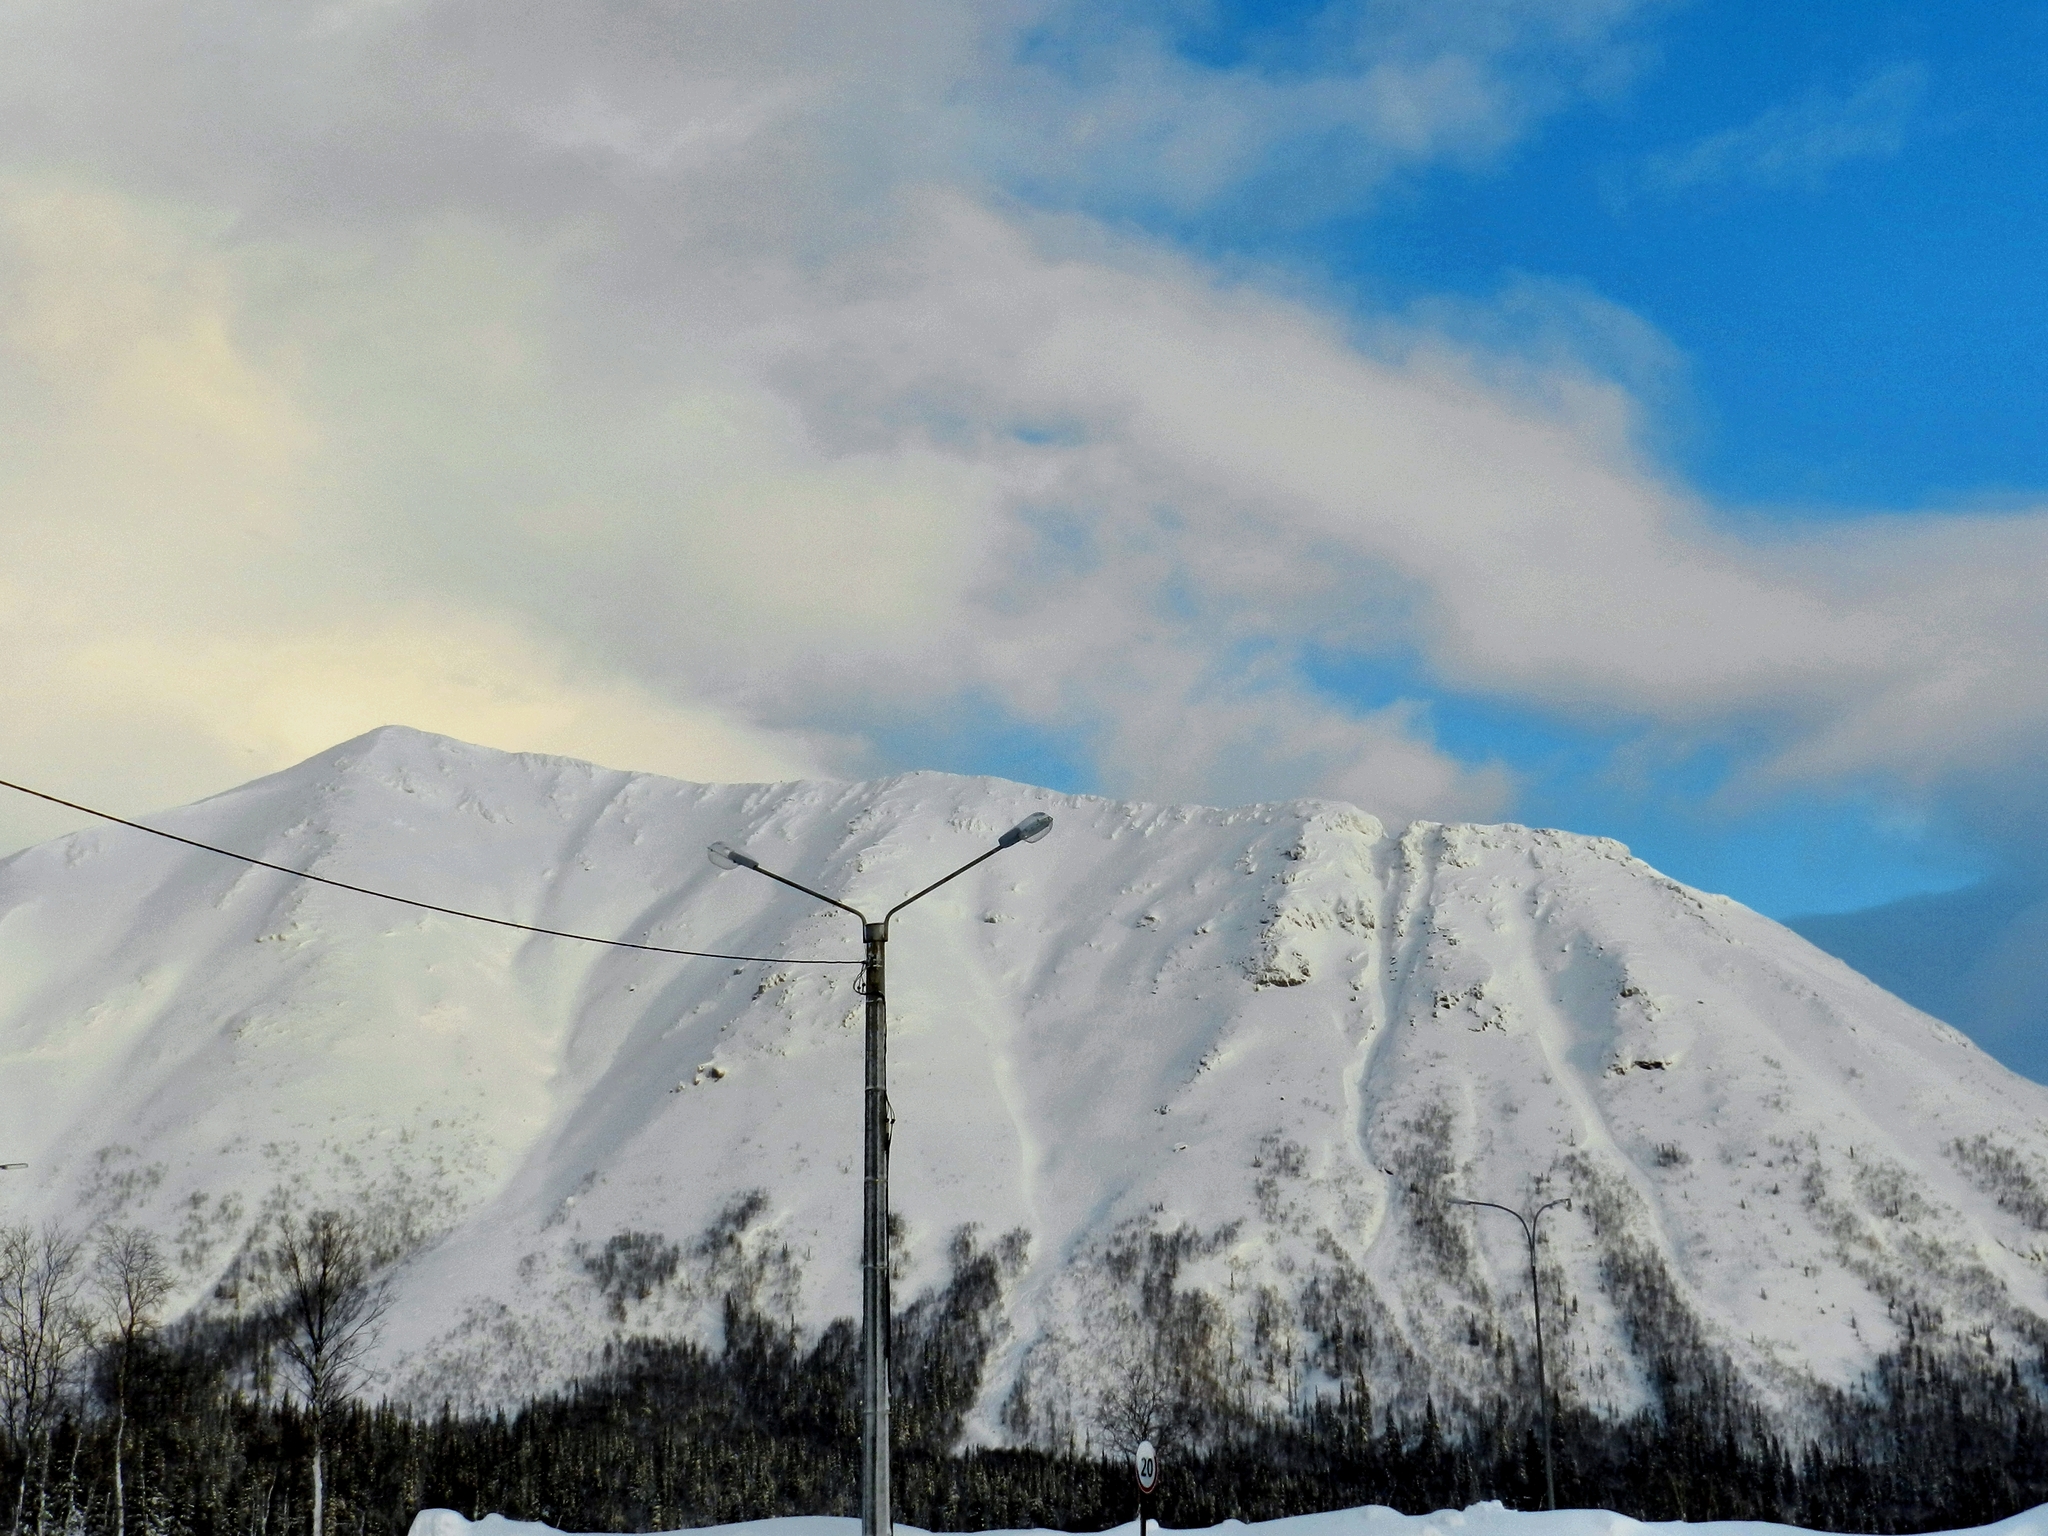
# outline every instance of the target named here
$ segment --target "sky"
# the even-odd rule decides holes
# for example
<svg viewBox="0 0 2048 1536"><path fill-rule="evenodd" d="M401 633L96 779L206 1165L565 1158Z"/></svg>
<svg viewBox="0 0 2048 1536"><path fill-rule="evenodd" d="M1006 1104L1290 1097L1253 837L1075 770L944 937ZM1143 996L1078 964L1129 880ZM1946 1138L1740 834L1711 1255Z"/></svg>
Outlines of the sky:
<svg viewBox="0 0 2048 1536"><path fill-rule="evenodd" d="M858 776L929 766L1156 801L1343 797L1390 819L1511 819L1618 837L1666 872L1781 917L1869 913L1884 952L1955 929L1900 913L1970 912L1973 1004L1951 985L1941 1006L2020 1069L2048 1077L2048 994L2017 937L2048 923L2048 347L2048 3L1677 4L1666 0L990 0L575 0L208 0L188 5L41 0L0 14L0 198L0 775L130 814L216 792L386 722L700 779ZM75 817L0 801L0 849L66 830Z"/></svg>

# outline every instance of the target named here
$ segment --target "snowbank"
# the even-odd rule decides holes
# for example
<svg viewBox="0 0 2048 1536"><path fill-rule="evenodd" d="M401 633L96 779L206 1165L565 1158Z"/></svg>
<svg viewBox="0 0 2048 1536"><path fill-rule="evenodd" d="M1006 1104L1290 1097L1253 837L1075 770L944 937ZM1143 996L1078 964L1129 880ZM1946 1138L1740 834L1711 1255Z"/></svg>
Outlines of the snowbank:
<svg viewBox="0 0 2048 1536"><path fill-rule="evenodd" d="M1642 1522L1600 1509L1532 1513L1512 1511L1495 1501L1464 1509L1410 1516L1379 1506L1292 1517L1249 1525L1235 1520L1207 1529L1222 1532L1258 1531L1261 1536L1448 1536L1454 1532L1467 1536L1635 1536L1639 1533L1686 1531L1724 1536L1761 1536L1800 1529L1768 1522ZM418 1514L408 1536L557 1536L553 1528L540 1523L511 1521L493 1514L476 1523L446 1509L429 1509ZM752 1536L850 1536L858 1531L858 1520L848 1517L793 1517L706 1528L711 1531L748 1533ZM2048 1504L1971 1531L1985 1536L2048 1536ZM1103 1533L1107 1536L1136 1531L1134 1522ZM919 1529L899 1523L895 1529L911 1533Z"/></svg>

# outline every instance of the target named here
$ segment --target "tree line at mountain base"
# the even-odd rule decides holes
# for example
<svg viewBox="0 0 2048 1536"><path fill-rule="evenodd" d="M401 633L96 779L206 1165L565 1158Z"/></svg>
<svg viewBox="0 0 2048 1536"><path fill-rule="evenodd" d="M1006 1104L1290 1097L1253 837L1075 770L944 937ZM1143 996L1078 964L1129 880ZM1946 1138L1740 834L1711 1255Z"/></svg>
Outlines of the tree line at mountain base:
<svg viewBox="0 0 2048 1536"><path fill-rule="evenodd" d="M401 1536L423 1507L537 1520L567 1531L648 1532L788 1515L855 1514L858 1507L858 1332L847 1318L808 1338L762 1309L765 1271L742 1263L739 1238L755 1206L741 1201L698 1245L728 1277L718 1347L673 1338L621 1337L586 1379L507 1414L417 1413L359 1402L361 1355L384 1302L375 1234L337 1212L277 1216L267 1245L249 1248L228 1303L158 1327L168 1277L146 1233L112 1228L93 1250L57 1229L0 1228L0 1484L13 1511L6 1536ZM1496 1499L1521 1510L1543 1506L1545 1461L1534 1404L1509 1394L1447 1412L1388 1412L1358 1378L1325 1395L1297 1391L1291 1412L1253 1412L1225 1384L1173 1365L1197 1355L1175 1328L1200 1325L1196 1309L1155 1308L1153 1353L1086 1414L1090 1437L1058 1449L958 1449L1002 1332L1003 1281L1022 1261L1021 1233L983 1249L965 1228L950 1242L950 1275L892 1318L894 1508L901 1521L930 1530L1104 1529L1133 1519L1136 1496L1124 1451L1143 1436L1161 1445L1163 1482L1151 1512L1166 1526L1187 1528L1376 1504L1416 1513ZM1559 1404L1553 1443L1559 1505L1610 1509L1646 1520L1764 1519L1837 1532L1917 1532L1980 1525L2048 1501L2048 1357L2002 1358L1988 1334L1964 1347L1919 1312L1861 1389L1822 1395L1795 1442L1720 1358L1658 1302L1639 1336L1656 1406L1626 1417ZM679 1262L681 1249L643 1234L623 1234L586 1260L607 1287L637 1297ZM1647 1271L1636 1288L1655 1301L1667 1281Z"/></svg>
<svg viewBox="0 0 2048 1536"><path fill-rule="evenodd" d="M648 1531L797 1514L856 1514L858 1502L854 1353L845 1327L806 1350L756 1317L730 1315L723 1349L647 1339L619 1345L596 1376L509 1414L412 1416L388 1406L337 1405L325 1422L326 1526L333 1536L401 1536L418 1510L433 1506L537 1520L571 1531ZM1824 1434L1791 1447L1734 1394L1696 1392L1658 1412L1618 1419L1567 1410L1555 1428L1559 1505L1608 1508L1644 1519L1767 1519L1833 1531L1910 1532L1982 1524L2048 1500L2048 1419L2015 1370L1959 1372L1956 1362L1926 1354L1891 1359L1879 1395L1838 1399ZM1496 1498L1517 1509L1543 1507L1541 1440L1527 1416L1499 1403L1484 1420L1452 1429L1427 1408L1416 1422L1391 1421L1359 1393L1286 1415L1244 1421L1201 1451L1167 1458L1152 1513L1166 1526L1186 1528L1376 1503L1415 1513ZM293 1536L309 1527L311 1423L301 1409L238 1384L247 1340L215 1325L173 1329L130 1357L127 1383L126 1526L145 1536ZM938 1350L898 1370L903 1412L895 1472L897 1518L928 1530L1102 1529L1134 1518L1132 1479L1122 1458L1025 1450L947 1450L964 1409L959 1386L929 1379ZM111 1531L113 1430L107 1417L73 1412L56 1425L33 1470L25 1443L10 1441L1 1464L9 1491L26 1490L16 1531L85 1536Z"/></svg>

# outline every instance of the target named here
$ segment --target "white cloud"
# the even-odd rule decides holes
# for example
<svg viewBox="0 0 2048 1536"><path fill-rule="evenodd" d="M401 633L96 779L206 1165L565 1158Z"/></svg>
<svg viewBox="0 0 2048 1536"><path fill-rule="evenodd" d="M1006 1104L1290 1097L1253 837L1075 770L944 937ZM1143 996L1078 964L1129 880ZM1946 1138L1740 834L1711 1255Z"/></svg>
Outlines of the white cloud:
<svg viewBox="0 0 2048 1536"><path fill-rule="evenodd" d="M1130 261L1048 259L1016 228L955 203L932 212L918 283L814 321L811 346L838 357L874 338L871 365L816 374L794 361L781 374L810 394L813 416L873 421L903 400L943 401L956 418L980 423L982 462L1036 475L1041 496L1088 510L1090 562L1068 574L1057 606L1011 594L1058 636L1093 636L1114 621L1123 646L1164 641L1213 658L1300 648L1416 644L1444 680L1465 689L1572 711L1654 720L1679 733L1764 723L1780 746L1763 764L1779 776L1940 778L1976 761L2012 762L2048 719L2038 665L2048 628L2031 596L2048 567L2048 519L1877 519L1801 539L1743 540L1633 456L1627 406L1610 387L1551 368L1538 389L1518 374L1419 338L1393 358L1361 354L1328 319L1137 255ZM1068 423L1072 441L1022 449L1003 437L1007 424ZM1171 592L1176 606L1142 607L1143 595ZM1137 593L1144 623L1119 609Z"/></svg>
<svg viewBox="0 0 2048 1536"><path fill-rule="evenodd" d="M1498 814L1512 801L1506 774L1441 751L1415 702L1352 707L1313 686L1306 655L1411 658L1453 688L1686 734L1749 730L1758 776L1943 778L2017 760L2043 738L2042 519L1879 521L1803 543L1745 541L1639 457L1635 400L1555 347L1505 354L1480 326L1356 326L1209 272L1085 217L1024 214L988 189L1029 160L1054 181L1081 150L1033 138L1093 116L1125 151L1092 158L1069 188L1083 202L1159 150L1155 200L1214 198L1261 176L1295 106L1350 130L1373 165L1484 151L1544 107L1514 83L1548 57L1591 71L1625 6L1363 7L1348 72L1196 71L1142 29L1113 32L1054 83L1016 41L1045 11L716 5L502 8L416 4L43 11L0 36L18 60L0 107L16 171L0 188L0 422L27 449L0 466L0 629L13 771L133 807L219 787L386 720L693 776L879 768L873 721L906 733L980 699L1085 755L1107 789L1163 798L1343 794L1389 816ZM1654 370L1656 340L1590 300L1524 293L1510 302L1575 317Z"/></svg>
<svg viewBox="0 0 2048 1536"><path fill-rule="evenodd" d="M1351 205L1391 175L1433 162L1482 162L1518 140L1536 122L1583 92L1609 93L1632 73L1639 59L1625 28L1646 6L1639 0L1336 0L1284 43L1252 37L1228 68L1200 58L1183 32L1205 13L1177 4L1095 2L1036 7L1023 25L988 37L979 71L957 100L967 109L961 132L983 172L1075 206L1118 212L1139 208L1182 214L1249 196L1265 221L1287 221Z"/></svg>
<svg viewBox="0 0 2048 1536"><path fill-rule="evenodd" d="M364 400L365 337L321 356L328 315L302 300L269 348L252 344L254 296L288 269L268 250L249 260L221 254L209 230L119 196L46 179L0 185L0 405L16 448L0 466L0 512L8 559L0 569L0 707L11 721L7 774L130 811L211 791L391 720L418 720L477 739L713 778L785 777L818 770L845 750L822 735L762 728L712 701L647 685L567 647L544 610L438 578L415 583L402 568L416 502L437 490L432 477L376 486L383 505L363 506L359 437L395 444L402 465L415 449L475 454L456 426L491 375L516 374L522 338L478 321L475 308L503 322L501 284L471 286L471 354L462 370L403 396ZM385 324L424 372L466 349L425 321L451 322L447 292L409 312L404 286L384 283L377 303L346 309L371 331ZM0 845L57 830L76 819L12 798L0 806ZM315 376L356 408L321 400ZM492 275L470 260L461 275L473 281Z"/></svg>
<svg viewBox="0 0 2048 1536"><path fill-rule="evenodd" d="M1772 106L1744 125L1707 135L1687 145L1649 157L1643 165L1644 180L1653 188L1674 192L1702 186L1742 184L1773 188L1816 188L1834 168L1857 160L1886 159L1900 153L1926 88L1926 69L1915 62L1882 69L1846 97L1817 89L1798 102Z"/></svg>

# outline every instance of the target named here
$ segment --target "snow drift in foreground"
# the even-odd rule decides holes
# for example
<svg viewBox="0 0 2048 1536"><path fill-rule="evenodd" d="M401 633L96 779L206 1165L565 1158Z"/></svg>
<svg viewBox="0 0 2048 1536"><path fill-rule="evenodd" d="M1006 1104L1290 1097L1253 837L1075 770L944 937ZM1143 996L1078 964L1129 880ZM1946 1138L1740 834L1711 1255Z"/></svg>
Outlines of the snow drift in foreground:
<svg viewBox="0 0 2048 1536"><path fill-rule="evenodd" d="M1251 1523L1228 1521L1219 1526L1176 1532L1174 1536L1193 1536L1194 1531L1258 1532L1262 1536L1472 1536L1628 1536L1656 1532L1695 1532L1705 1536L1757 1536L1798 1531L1798 1527L1753 1521L1642 1522L1604 1510L1519 1512L1490 1501L1464 1509L1409 1516L1379 1505ZM474 1523L446 1509L429 1509L417 1515L408 1536L557 1536L553 1528L540 1523L510 1521L494 1514ZM859 1520L849 1517L792 1517L702 1528L704 1532L745 1532L752 1536L857 1536ZM2048 1536L2048 1504L1967 1532L1973 1536ZM1102 1534L1116 1536L1137 1531L1135 1521ZM898 1532L919 1530L898 1522ZM1170 1530L1148 1521L1148 1530Z"/></svg>

